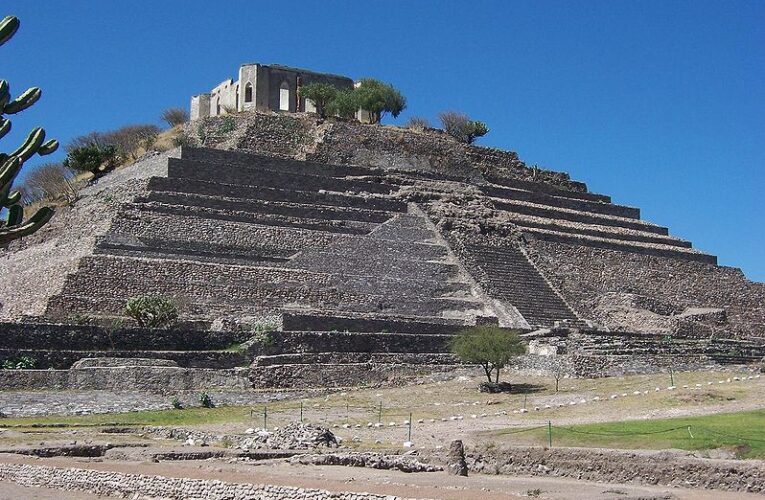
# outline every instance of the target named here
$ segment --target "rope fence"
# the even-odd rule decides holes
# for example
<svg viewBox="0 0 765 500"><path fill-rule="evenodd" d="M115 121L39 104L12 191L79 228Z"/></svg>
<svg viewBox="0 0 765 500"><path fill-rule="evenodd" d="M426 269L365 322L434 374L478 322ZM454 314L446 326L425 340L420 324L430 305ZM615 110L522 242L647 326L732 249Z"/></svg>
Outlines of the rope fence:
<svg viewBox="0 0 765 500"><path fill-rule="evenodd" d="M411 445L412 436L419 426L439 422L459 422L467 419L465 415L435 416L449 406L469 407L479 405L478 401L472 402L416 404L404 406L388 405L381 400L375 403L316 403L308 404L302 401L291 404L278 403L271 405L266 404L250 409L250 418L264 429L282 427L294 422L309 423L335 428L372 430L401 428L406 434L407 442ZM744 443L750 442L755 443L765 442L763 438L735 435L698 425L686 425L641 432L633 431L592 431L554 424L551 419L544 424L536 425L530 422L528 427L502 431L502 435L526 433L547 428L547 446L553 446L553 433L587 436L610 437L651 436L686 431L688 439L697 439L700 435L717 437ZM610 396L598 396L553 405L531 406L537 412L553 408L563 409L586 404L611 402L631 396L643 396L650 393L688 389L693 390L712 385L757 380L760 374L731 377L721 380L678 387L672 386L639 391L633 382ZM524 393L523 408L468 415L470 419L507 416L511 413L528 413L528 397Z"/></svg>

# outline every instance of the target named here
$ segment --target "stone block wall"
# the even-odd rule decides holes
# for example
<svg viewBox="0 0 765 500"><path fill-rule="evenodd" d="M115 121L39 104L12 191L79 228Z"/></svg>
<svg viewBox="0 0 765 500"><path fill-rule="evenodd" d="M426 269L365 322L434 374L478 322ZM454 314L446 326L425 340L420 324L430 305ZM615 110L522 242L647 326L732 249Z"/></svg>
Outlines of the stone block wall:
<svg viewBox="0 0 765 500"><path fill-rule="evenodd" d="M22 357L27 357L34 360L34 369L69 369L75 363L84 358L96 358L107 356L118 358L145 358L175 361L178 366L187 368L227 369L249 365L251 358L244 353L205 350L197 351L192 350L176 351L130 350L113 351L91 350L27 349L0 349L0 360L17 360Z"/></svg>
<svg viewBox="0 0 765 500"><path fill-rule="evenodd" d="M609 327L619 327L609 323L608 317L604 317L598 306L602 297L614 292L636 294L652 298L672 305L677 310L702 307L724 309L727 313L728 323L717 328L718 333L744 337L765 338L765 284L748 281L739 269L677 259L577 245L538 240L529 240L526 248L531 259L549 280L580 313Z"/></svg>
<svg viewBox="0 0 765 500"><path fill-rule="evenodd" d="M268 334L271 340L268 344L254 344L250 351L253 356L295 353L357 352L362 353L374 352L379 353L437 353L448 352L447 344L452 335L435 334L365 333L326 331L275 331Z"/></svg>
<svg viewBox="0 0 765 500"><path fill-rule="evenodd" d="M98 495L115 496L123 498L204 498L210 500L241 500L257 498L263 500L303 500L307 498L318 500L390 500L396 498L391 496L352 492L330 492L325 490L277 485L230 483L217 480L210 480L121 473L112 471L93 469L61 468L38 465L0 463L0 479L28 487L42 487L70 491L88 492Z"/></svg>
<svg viewBox="0 0 765 500"><path fill-rule="evenodd" d="M103 390L142 391L160 393L171 393L179 391L191 391L205 389L247 389L251 387L249 377L250 369L244 368L222 370L212 369L194 369L163 367L141 367L87 368L72 370L0 370L0 390Z"/></svg>
<svg viewBox="0 0 765 500"><path fill-rule="evenodd" d="M205 330L175 329L170 330L131 328L106 328L98 326L55 324L0 323L0 349L55 350L97 350L101 351L120 350L195 351L226 349L249 338L249 334L241 332L221 332Z"/></svg>
<svg viewBox="0 0 765 500"><path fill-rule="evenodd" d="M471 472L487 474L549 476L563 477L608 483L631 483L740 492L759 493L765 492L765 468L760 460L714 460L689 457L687 453L604 450L581 448L555 448L509 447L485 451L469 449L466 459ZM434 456L441 463L446 463L445 453Z"/></svg>
<svg viewBox="0 0 765 500"><path fill-rule="evenodd" d="M285 312L282 316L283 320L283 330L288 331L367 332L376 333L374 332L409 334L438 333L443 334L453 334L465 328L465 323L457 320L443 320L435 323L406 319L365 317L341 316L335 316L318 313Z"/></svg>
<svg viewBox="0 0 765 500"><path fill-rule="evenodd" d="M327 365L305 364L287 364L258 367L253 367L250 372L250 377L253 387L260 388L282 388L299 389L322 388L337 388L396 384L398 382L409 381L415 377L432 373L453 371L458 365L449 364L426 365L379 363L369 362L363 363L331 364Z"/></svg>

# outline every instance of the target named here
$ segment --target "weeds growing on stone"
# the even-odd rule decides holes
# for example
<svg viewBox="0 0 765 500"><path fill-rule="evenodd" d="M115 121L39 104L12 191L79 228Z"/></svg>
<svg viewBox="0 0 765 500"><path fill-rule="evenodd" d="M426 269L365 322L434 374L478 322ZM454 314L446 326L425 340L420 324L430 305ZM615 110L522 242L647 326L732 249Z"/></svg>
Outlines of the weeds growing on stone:
<svg viewBox="0 0 765 500"><path fill-rule="evenodd" d="M33 369L36 364L36 360L28 356L21 356L17 358L11 358L7 359L2 362L2 369L10 370Z"/></svg>
<svg viewBox="0 0 765 500"><path fill-rule="evenodd" d="M216 406L215 405L211 397L208 393L204 392L202 392L199 397L200 403L203 408L213 408Z"/></svg>

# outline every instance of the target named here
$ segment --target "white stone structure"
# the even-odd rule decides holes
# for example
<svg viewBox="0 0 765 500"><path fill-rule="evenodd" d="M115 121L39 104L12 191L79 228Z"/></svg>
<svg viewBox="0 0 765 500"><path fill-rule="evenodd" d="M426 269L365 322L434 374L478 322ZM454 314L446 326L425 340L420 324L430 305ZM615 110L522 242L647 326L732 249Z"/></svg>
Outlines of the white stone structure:
<svg viewBox="0 0 765 500"><path fill-rule="evenodd" d="M268 111L266 110L291 112L304 111L312 112L316 109L311 101L300 97L299 90L301 86L318 82L331 84L340 89L352 89L354 85L353 80L343 76L313 72L313 71L277 65L267 65L256 63L240 65L238 80L229 79L216 86L211 92L191 97L190 115L192 120L234 112L253 110Z"/></svg>

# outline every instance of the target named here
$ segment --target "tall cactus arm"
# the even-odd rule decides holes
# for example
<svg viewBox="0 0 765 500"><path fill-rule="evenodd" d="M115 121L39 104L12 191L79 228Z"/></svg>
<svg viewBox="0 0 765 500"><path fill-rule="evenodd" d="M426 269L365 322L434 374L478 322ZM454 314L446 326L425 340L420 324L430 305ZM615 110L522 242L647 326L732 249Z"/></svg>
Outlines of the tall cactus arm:
<svg viewBox="0 0 765 500"><path fill-rule="evenodd" d="M20 21L14 16L6 16L0 23L0 45L6 43L15 33L18 29L20 25Z"/></svg>
<svg viewBox="0 0 765 500"><path fill-rule="evenodd" d="M23 220L23 208L19 205L13 205L8 209L7 222L6 222L8 226L17 226L22 224Z"/></svg>
<svg viewBox="0 0 765 500"><path fill-rule="evenodd" d="M1 117L0 118L0 139L1 139L11 130L12 126L11 121L5 118Z"/></svg>
<svg viewBox="0 0 765 500"><path fill-rule="evenodd" d="M22 145L10 154L11 157L18 157L22 163L32 157L38 150L45 140L45 131L40 127L36 127L31 131Z"/></svg>
<svg viewBox="0 0 765 500"><path fill-rule="evenodd" d="M9 102L10 98L10 90L9 83L5 80L0 80L0 109L4 108L7 103Z"/></svg>
<svg viewBox="0 0 765 500"><path fill-rule="evenodd" d="M23 224L10 227L0 228L0 245L5 245L16 239L26 236L35 232L47 223L53 215L54 211L47 207L46 207L40 209Z"/></svg>
<svg viewBox="0 0 765 500"><path fill-rule="evenodd" d="M55 139L51 139L51 140L44 142L39 148L37 152L40 156L44 156L50 154L51 154L57 150L59 146L59 142Z"/></svg>
<svg viewBox="0 0 765 500"><path fill-rule="evenodd" d="M28 108L40 99L42 92L40 88L36 87L32 87L5 105L2 111L3 114L15 114Z"/></svg>
<svg viewBox="0 0 765 500"><path fill-rule="evenodd" d="M19 157L10 157L0 165L0 194L7 186L9 190L13 180L20 170L22 163Z"/></svg>
<svg viewBox="0 0 765 500"><path fill-rule="evenodd" d="M10 207L12 207L11 208L17 204L21 201L21 192L19 191L14 191L7 195L7 196L5 200L5 206Z"/></svg>

